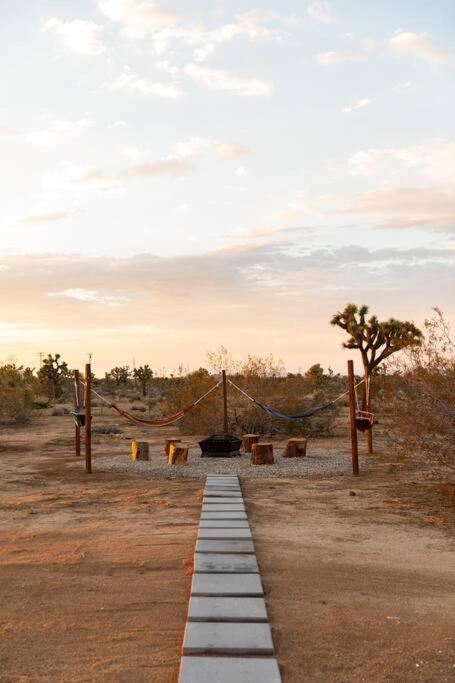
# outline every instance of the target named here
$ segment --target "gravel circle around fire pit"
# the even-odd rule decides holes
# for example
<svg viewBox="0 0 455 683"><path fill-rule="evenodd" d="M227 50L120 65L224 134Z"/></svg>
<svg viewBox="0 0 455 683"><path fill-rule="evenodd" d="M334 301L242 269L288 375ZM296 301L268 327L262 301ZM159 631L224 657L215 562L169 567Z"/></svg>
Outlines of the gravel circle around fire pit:
<svg viewBox="0 0 455 683"><path fill-rule="evenodd" d="M309 453L306 457L294 458L282 458L283 448L274 448L274 455L275 463L271 465L250 465L250 454L243 454L230 458L208 457L201 457L199 448L193 447L189 452L187 465L168 465L164 453L151 452L149 461L141 461L133 462L128 455L117 455L95 458L92 465L93 470L126 473L149 479L179 479L202 478L209 474L234 474L248 478L264 478L275 477L280 478L322 476L352 474L352 465L350 453ZM360 468L366 468L366 458L359 458Z"/></svg>

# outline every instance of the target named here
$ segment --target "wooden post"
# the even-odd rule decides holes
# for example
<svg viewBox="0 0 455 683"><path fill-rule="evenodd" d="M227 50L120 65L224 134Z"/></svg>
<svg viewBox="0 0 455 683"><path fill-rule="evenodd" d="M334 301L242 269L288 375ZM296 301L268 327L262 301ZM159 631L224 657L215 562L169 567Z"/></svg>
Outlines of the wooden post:
<svg viewBox="0 0 455 683"><path fill-rule="evenodd" d="M365 383L364 381L365 389L365 409L367 412L371 412L370 389L370 378L367 365L364 369ZM368 453L373 455L373 435L372 428L371 425L367 432Z"/></svg>
<svg viewBox="0 0 455 683"><path fill-rule="evenodd" d="M358 450L357 432L356 421L355 392L354 369L353 360L348 360L348 374L349 396L350 427L351 431L352 464L354 477L359 475Z"/></svg>
<svg viewBox="0 0 455 683"><path fill-rule="evenodd" d="M273 443L256 443L252 445L251 458L251 464L256 465L270 465L274 464L273 447Z"/></svg>
<svg viewBox="0 0 455 683"><path fill-rule="evenodd" d="M258 443L260 439L260 434L244 434L241 446L241 451L245 453L251 453L253 443Z"/></svg>
<svg viewBox="0 0 455 683"><path fill-rule="evenodd" d="M226 371L224 370L222 371L223 393L223 407L224 429L224 433L228 433L228 418L227 395L227 390Z"/></svg>
<svg viewBox="0 0 455 683"><path fill-rule="evenodd" d="M80 382L79 370L74 370L75 394L75 412L80 408L80 393L81 389ZM76 422L75 427L75 452L77 457L80 457L81 453L81 439L80 428Z"/></svg>
<svg viewBox="0 0 455 683"><path fill-rule="evenodd" d="M92 473L91 462L91 365L86 363L85 370L85 451L86 473Z"/></svg>

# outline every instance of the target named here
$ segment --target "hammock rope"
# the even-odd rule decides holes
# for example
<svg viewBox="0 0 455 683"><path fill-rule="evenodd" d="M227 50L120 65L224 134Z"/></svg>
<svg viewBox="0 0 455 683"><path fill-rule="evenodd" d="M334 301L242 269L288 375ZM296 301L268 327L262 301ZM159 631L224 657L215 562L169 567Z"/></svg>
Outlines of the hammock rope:
<svg viewBox="0 0 455 683"><path fill-rule="evenodd" d="M103 401L111 408L115 410L118 414L132 422L152 426L167 426L183 418L186 414L192 410L221 384L221 380L192 403L171 415L163 418L149 419L139 417L119 407L105 398L91 387L91 392Z"/></svg>
<svg viewBox="0 0 455 683"><path fill-rule="evenodd" d="M272 417L289 420L298 420L311 417L331 407L349 393L347 390L334 399L321 406L313 408L302 413L294 414L291 415L282 413L278 411L274 410L270 407L263 404L253 398L242 389L229 379L228 382L236 389L240 392L249 400ZM363 379L355 386L358 387L366 380Z"/></svg>

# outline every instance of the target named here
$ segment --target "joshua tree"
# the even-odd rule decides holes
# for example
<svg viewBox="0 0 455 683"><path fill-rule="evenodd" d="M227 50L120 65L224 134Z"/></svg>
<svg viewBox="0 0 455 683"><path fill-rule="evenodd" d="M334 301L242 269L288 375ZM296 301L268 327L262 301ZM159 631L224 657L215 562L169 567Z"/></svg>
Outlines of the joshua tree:
<svg viewBox="0 0 455 683"><path fill-rule="evenodd" d="M147 363L146 365L135 368L133 372L134 377L140 382L142 389L142 393L143 397L147 397L147 387L149 383L153 376L153 372Z"/></svg>
<svg viewBox="0 0 455 683"><path fill-rule="evenodd" d="M68 366L66 362L60 360L61 356L57 353L54 357L50 354L45 358L39 371L38 376L41 381L42 382L47 384L50 390L50 396L55 407L55 400L61 393L63 381L68 378Z"/></svg>
<svg viewBox="0 0 455 683"><path fill-rule="evenodd" d="M109 374L110 376L117 386L121 384L127 384L129 378L131 373L130 372L129 366L117 366L112 368Z"/></svg>
<svg viewBox="0 0 455 683"><path fill-rule="evenodd" d="M405 348L420 344L423 334L411 321L401 321L391 318L387 321L381 322L373 315L367 321L368 306L364 305L359 307L353 304L347 304L344 310L335 314L331 320L331 324L339 327L347 332L349 339L341 345L347 349L359 349L361 354L365 377L364 410L371 411L370 393L369 388L371 376L381 363L391 355ZM372 453L372 430L368 429L368 442L369 452Z"/></svg>

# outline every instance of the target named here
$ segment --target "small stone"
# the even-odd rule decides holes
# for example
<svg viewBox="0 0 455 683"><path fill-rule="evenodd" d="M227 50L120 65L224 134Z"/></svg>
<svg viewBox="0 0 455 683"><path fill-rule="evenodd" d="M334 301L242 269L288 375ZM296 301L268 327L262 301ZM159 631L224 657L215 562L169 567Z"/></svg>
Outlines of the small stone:
<svg viewBox="0 0 455 683"><path fill-rule="evenodd" d="M349 496L355 496L357 495L356 492L351 490L350 492L349 490Z"/></svg>

